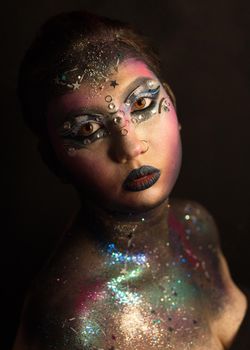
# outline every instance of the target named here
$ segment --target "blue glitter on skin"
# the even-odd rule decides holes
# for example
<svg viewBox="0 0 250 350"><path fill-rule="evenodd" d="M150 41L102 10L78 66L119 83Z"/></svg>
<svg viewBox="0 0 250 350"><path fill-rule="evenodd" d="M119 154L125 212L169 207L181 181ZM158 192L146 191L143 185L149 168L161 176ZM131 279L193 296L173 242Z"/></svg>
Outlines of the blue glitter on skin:
<svg viewBox="0 0 250 350"><path fill-rule="evenodd" d="M113 243L110 243L107 248L107 251L111 258L111 264L122 263L134 263L137 265L142 265L146 263L147 261L145 254L141 253L136 254L134 255L130 255L119 252Z"/></svg>
<svg viewBox="0 0 250 350"><path fill-rule="evenodd" d="M109 253L113 253L111 252L115 249L115 245L112 243L110 243L107 248L107 252Z"/></svg>

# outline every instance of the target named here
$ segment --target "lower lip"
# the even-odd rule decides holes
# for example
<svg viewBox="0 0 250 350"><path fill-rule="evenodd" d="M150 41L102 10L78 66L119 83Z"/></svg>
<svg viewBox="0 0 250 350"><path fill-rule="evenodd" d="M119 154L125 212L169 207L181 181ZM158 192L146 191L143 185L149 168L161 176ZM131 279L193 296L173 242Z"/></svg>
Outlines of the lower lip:
<svg viewBox="0 0 250 350"><path fill-rule="evenodd" d="M158 180L160 176L160 172L155 172L142 177L141 177L126 183L124 186L125 190L130 191L136 192L137 191L141 191L149 188L155 184Z"/></svg>

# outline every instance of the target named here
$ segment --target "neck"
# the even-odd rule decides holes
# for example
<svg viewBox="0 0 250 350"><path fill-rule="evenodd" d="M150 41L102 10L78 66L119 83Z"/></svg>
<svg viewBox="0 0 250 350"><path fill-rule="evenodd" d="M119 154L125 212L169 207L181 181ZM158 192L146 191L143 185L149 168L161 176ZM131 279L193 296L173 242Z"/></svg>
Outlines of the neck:
<svg viewBox="0 0 250 350"><path fill-rule="evenodd" d="M80 219L84 218L84 223L88 222L91 234L91 238L103 244L112 244L120 251L124 251L133 253L157 249L164 246L168 245L168 217L169 207L168 200L166 200L158 206L143 213L129 213L123 214L119 213L109 212L99 207L89 204L85 204L83 209L80 214Z"/></svg>

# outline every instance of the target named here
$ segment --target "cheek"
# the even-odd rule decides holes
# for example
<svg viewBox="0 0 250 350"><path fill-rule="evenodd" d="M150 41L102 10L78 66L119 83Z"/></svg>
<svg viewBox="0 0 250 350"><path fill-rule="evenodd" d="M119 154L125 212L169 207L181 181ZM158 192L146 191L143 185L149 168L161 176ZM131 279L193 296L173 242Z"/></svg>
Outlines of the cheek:
<svg viewBox="0 0 250 350"><path fill-rule="evenodd" d="M107 162L105 157L100 157L88 150L79 150L75 156L67 159L67 166L70 168L73 175L78 181L85 183L88 185L96 184L96 185L105 183L105 179L110 176L109 171L107 167ZM105 178L104 176L105 173Z"/></svg>
<svg viewBox="0 0 250 350"><path fill-rule="evenodd" d="M157 156L156 160L162 170L165 170L165 174L168 179L174 182L176 179L180 169L182 154L178 120L176 114L174 110L173 110L161 116L161 121L155 125L155 127L152 131L152 141L154 152Z"/></svg>
<svg viewBox="0 0 250 350"><path fill-rule="evenodd" d="M67 159L67 167L70 171L76 183L81 187L88 191L94 192L105 196L111 193L115 193L119 190L118 186L115 186L116 183L120 183L120 181L113 181L117 178L118 179L122 177L119 167L114 168L114 166L107 157L107 153L103 152L96 152L89 150L79 150L76 156Z"/></svg>
<svg viewBox="0 0 250 350"><path fill-rule="evenodd" d="M152 130L151 129L152 135L152 142L156 148L163 150L159 153L170 154L174 156L178 149L180 145L179 125L177 117L175 111L173 111L164 113L166 114L160 116L160 121L155 123L154 124Z"/></svg>
<svg viewBox="0 0 250 350"><path fill-rule="evenodd" d="M111 187L112 183L109 179L113 179L116 175L119 176L117 169L115 171L109 161L107 157L107 153L106 147L103 147L102 151L98 153L96 149L83 149L77 150L73 156L69 156L64 148L62 140L57 134L54 129L50 127L49 131L52 144L58 158L72 176L73 182L81 187L103 193L113 190Z"/></svg>

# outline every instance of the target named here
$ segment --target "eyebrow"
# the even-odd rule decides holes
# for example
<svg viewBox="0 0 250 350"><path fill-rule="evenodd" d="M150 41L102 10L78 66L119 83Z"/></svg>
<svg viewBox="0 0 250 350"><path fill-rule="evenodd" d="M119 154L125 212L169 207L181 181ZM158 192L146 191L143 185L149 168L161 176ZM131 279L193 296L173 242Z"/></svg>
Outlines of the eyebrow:
<svg viewBox="0 0 250 350"><path fill-rule="evenodd" d="M84 114L88 115L92 115L99 116L105 118L106 114L107 114L106 108L100 107L89 107L89 108L82 106L82 107L75 109L70 110L69 112L62 116L61 121L62 119L62 122ZM122 100L125 102L135 90L144 84L148 81L153 79L147 77L138 77L127 86L124 91L121 95ZM108 112L109 115L111 113L109 112Z"/></svg>

